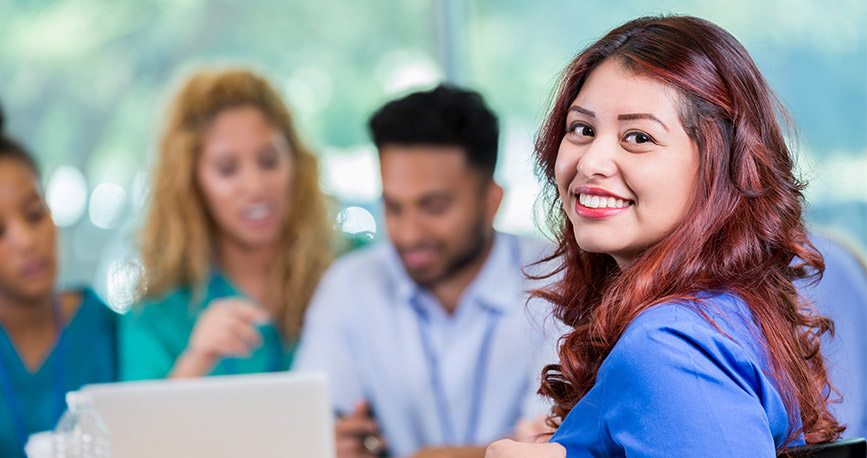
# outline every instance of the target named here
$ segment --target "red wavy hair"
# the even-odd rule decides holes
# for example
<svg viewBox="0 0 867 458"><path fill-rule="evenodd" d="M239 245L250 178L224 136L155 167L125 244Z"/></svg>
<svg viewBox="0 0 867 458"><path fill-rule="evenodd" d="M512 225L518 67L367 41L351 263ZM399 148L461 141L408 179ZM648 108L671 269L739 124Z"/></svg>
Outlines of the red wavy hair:
<svg viewBox="0 0 867 458"><path fill-rule="evenodd" d="M808 240L802 220L804 185L793 175L793 161L777 117L789 118L742 45L724 29L695 17L641 17L618 27L578 55L564 71L550 111L536 139L536 170L546 183L541 202L549 204L548 222L559 249L545 261L560 260L559 268L548 276L562 274L559 281L533 293L556 304L555 315L574 330L560 339L560 364L546 367L540 392L555 401L553 423L557 425L594 384L599 367L628 325L643 311L655 304L694 297L699 292L728 291L743 298L764 336L772 375L782 393L789 418L788 442L802 433L809 444L836 439L843 429L827 408L832 393L820 351L820 335L834 329L831 320L818 316L793 285L793 280L809 276L820 277L825 265L821 256ZM567 110L591 72L606 59L617 59L628 70L671 86L679 95L681 123L699 151L700 166L686 222L620 270L611 255L583 252L576 243L571 224L558 198L554 166L564 134Z"/></svg>

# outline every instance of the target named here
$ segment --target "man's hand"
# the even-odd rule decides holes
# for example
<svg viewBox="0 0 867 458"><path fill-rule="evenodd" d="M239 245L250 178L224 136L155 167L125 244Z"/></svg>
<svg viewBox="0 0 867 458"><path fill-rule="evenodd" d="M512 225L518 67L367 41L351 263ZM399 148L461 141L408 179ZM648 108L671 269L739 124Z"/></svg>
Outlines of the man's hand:
<svg viewBox="0 0 867 458"><path fill-rule="evenodd" d="M485 458L566 458L566 450L562 445L555 443L524 443L518 442L508 439L493 442L486 450Z"/></svg>
<svg viewBox="0 0 867 458"><path fill-rule="evenodd" d="M360 402L355 408L351 414L338 418L335 427L337 458L377 458L386 447L378 426L375 420L371 418L370 408L367 402Z"/></svg>

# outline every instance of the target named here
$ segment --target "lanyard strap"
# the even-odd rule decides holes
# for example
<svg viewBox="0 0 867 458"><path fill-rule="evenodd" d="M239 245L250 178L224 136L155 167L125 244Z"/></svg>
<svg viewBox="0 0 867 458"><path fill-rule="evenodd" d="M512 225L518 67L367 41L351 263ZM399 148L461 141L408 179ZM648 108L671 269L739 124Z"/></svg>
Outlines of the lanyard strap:
<svg viewBox="0 0 867 458"><path fill-rule="evenodd" d="M452 416L448 412L448 403L441 372L442 372L441 363L432 343L430 333L430 321L428 316L418 307L416 311L418 316L421 341L429 369L430 381L437 407L437 411L446 444L456 444L461 443L457 436ZM487 322L476 366L476 373L473 382L470 413L462 444L473 444L477 433L484 387L486 383L487 369L490 353L490 349L495 328L501 314L489 309Z"/></svg>
<svg viewBox="0 0 867 458"><path fill-rule="evenodd" d="M59 304L55 296L52 300L52 310L55 328L54 349L53 356L50 352L48 357L53 357L52 366L52 393L55 405L55 420L61 416L65 405L65 341L61 340L63 327L61 320ZM15 434L21 450L23 450L27 439L27 428L23 409L13 383L9 367L5 364L0 364L0 386L12 416Z"/></svg>

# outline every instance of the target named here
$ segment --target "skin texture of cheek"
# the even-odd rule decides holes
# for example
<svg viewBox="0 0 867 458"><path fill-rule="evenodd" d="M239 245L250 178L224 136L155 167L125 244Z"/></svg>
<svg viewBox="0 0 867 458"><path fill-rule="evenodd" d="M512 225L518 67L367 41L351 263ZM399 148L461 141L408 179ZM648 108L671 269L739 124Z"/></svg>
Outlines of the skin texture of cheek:
<svg viewBox="0 0 867 458"><path fill-rule="evenodd" d="M8 254L8 250L0 249L0 258L8 261L4 262L0 262L0 294L6 295L14 291L14 286L16 283L16 276L14 273L15 269L12 263L10 262L12 258Z"/></svg>
<svg viewBox="0 0 867 458"><path fill-rule="evenodd" d="M216 174L207 172L203 172L199 178L200 193L203 199L207 211L211 216L219 229L221 229L231 222L230 214L232 209L235 205L232 198L232 185L230 181L222 178Z"/></svg>
<svg viewBox="0 0 867 458"><path fill-rule="evenodd" d="M269 188L268 194L270 198L275 204L281 226L287 226L291 212L291 202L295 197L292 192L295 180L294 171L295 170L294 163L290 158L288 164L289 166L278 172L275 172Z"/></svg>
<svg viewBox="0 0 867 458"><path fill-rule="evenodd" d="M562 146L557 157L554 168L554 174L557 186L561 199L565 198L568 193L568 189L575 176L577 167L576 166L577 159L570 157L574 155L566 152Z"/></svg>
<svg viewBox="0 0 867 458"><path fill-rule="evenodd" d="M25 226L22 230L27 231L27 246L15 246L15 241L5 241L0 253L0 293L18 298L22 300L31 300L50 294L53 288L56 271L56 252L55 229L50 219L46 214L44 221L37 224Z"/></svg>
<svg viewBox="0 0 867 458"><path fill-rule="evenodd" d="M694 187L698 171L697 151L688 145L683 147L680 161L670 161L663 166L659 164L639 164L624 173L624 178L631 186L638 198L636 207L637 211L635 216L639 226L648 228L647 238L649 244L657 242L672 232L684 219L694 195ZM632 176L641 173L658 179L631 180Z"/></svg>

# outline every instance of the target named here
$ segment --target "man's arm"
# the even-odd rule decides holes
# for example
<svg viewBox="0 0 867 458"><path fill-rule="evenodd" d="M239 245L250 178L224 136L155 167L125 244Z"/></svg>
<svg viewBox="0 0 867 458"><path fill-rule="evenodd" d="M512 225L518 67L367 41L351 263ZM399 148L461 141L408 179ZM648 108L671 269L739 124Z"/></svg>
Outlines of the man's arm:
<svg viewBox="0 0 867 458"><path fill-rule="evenodd" d="M350 330L355 313L353 309L356 304L350 299L353 282L349 279L345 269L339 269L340 265L336 263L335 267L326 272L313 296L306 312L302 333L292 366L293 371L313 371L325 373L328 379L331 398L336 412L350 412L358 401L363 400L363 390L356 365L353 357Z"/></svg>
<svg viewBox="0 0 867 458"><path fill-rule="evenodd" d="M335 415L335 439L338 458L376 458L379 454L375 443L381 447L385 444L375 420L371 417L353 354L352 327L363 325L354 317L359 315L357 299L352 297L354 283L349 272L337 264L325 274L320 282L308 308L300 341L293 365L292 370L324 372L327 376Z"/></svg>

